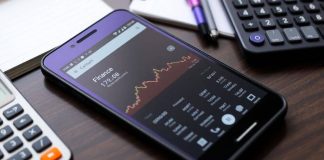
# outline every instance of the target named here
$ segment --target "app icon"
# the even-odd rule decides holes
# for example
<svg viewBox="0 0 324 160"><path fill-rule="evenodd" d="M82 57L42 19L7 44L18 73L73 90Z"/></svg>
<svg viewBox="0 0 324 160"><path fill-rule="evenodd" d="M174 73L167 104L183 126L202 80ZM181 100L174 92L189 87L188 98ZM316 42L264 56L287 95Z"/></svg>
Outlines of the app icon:
<svg viewBox="0 0 324 160"><path fill-rule="evenodd" d="M208 142L206 139L202 138L200 138L197 142L198 145L202 147L204 147Z"/></svg>
<svg viewBox="0 0 324 160"><path fill-rule="evenodd" d="M238 112L242 112L244 109L245 108L241 105L237 105L235 108L236 111Z"/></svg>
<svg viewBox="0 0 324 160"><path fill-rule="evenodd" d="M176 48L174 48L176 47L172 45L168 45L166 49L167 49L168 52L174 52Z"/></svg>
<svg viewBox="0 0 324 160"><path fill-rule="evenodd" d="M222 119L222 122L226 125L231 125L235 123L235 117L231 114L225 114L224 116L223 114L221 121Z"/></svg>
<svg viewBox="0 0 324 160"><path fill-rule="evenodd" d="M211 134L212 133L216 133L215 134L219 133L221 129L218 127L210 129Z"/></svg>
<svg viewBox="0 0 324 160"><path fill-rule="evenodd" d="M249 94L247 97L248 100L252 102L253 101L255 100L256 96L252 94Z"/></svg>

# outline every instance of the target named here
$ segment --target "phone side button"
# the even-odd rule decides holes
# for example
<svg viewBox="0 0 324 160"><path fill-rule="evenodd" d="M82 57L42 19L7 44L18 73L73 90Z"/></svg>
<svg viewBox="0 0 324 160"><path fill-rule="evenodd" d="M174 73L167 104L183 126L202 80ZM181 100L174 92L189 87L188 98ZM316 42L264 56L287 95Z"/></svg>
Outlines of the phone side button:
<svg viewBox="0 0 324 160"><path fill-rule="evenodd" d="M236 140L236 142L240 142L253 128L257 125L257 122L254 122L253 124L249 126L250 127L246 129Z"/></svg>

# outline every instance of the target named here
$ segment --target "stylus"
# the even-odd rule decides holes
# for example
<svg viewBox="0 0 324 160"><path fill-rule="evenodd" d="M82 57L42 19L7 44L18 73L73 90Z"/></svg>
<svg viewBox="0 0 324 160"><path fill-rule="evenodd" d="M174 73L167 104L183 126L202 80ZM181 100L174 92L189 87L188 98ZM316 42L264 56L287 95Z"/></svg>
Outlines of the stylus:
<svg viewBox="0 0 324 160"><path fill-rule="evenodd" d="M193 13L196 20L199 31L201 32L203 36L208 37L208 28L201 5L200 6L200 1L198 0L187 0L188 3L191 7Z"/></svg>
<svg viewBox="0 0 324 160"><path fill-rule="evenodd" d="M211 12L210 6L208 2L208 0L201 0L201 5L203 9L205 18L206 18L207 23L209 31L209 36L212 38L210 39L216 40L219 35L219 33L217 29L216 24L213 18L213 16Z"/></svg>

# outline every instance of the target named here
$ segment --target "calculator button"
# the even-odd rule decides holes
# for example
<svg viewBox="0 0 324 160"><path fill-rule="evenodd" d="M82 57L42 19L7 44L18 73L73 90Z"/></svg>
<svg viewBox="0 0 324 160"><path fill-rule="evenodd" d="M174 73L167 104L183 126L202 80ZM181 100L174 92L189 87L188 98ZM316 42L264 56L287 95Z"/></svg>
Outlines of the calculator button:
<svg viewBox="0 0 324 160"><path fill-rule="evenodd" d="M237 8L246 8L247 6L247 1L245 0L233 0L233 5Z"/></svg>
<svg viewBox="0 0 324 160"><path fill-rule="evenodd" d="M322 14L313 14L315 15L311 15L311 17L314 23L319 24L324 24L324 15Z"/></svg>
<svg viewBox="0 0 324 160"><path fill-rule="evenodd" d="M283 30L285 35L289 42L293 43L298 42L299 42L303 39L302 38L300 34L296 28L286 28L284 29Z"/></svg>
<svg viewBox="0 0 324 160"><path fill-rule="evenodd" d="M5 117L9 120L13 119L14 118L22 113L23 113L23 109L20 104L17 104L13 106L4 111L4 113L3 113Z"/></svg>
<svg viewBox="0 0 324 160"><path fill-rule="evenodd" d="M285 16L287 13L286 9L284 9L284 8L280 6L277 6L271 9L274 15L279 16Z"/></svg>
<svg viewBox="0 0 324 160"><path fill-rule="evenodd" d="M272 29L276 27L275 22L271 19L262 19L261 21L260 19L261 26L265 29Z"/></svg>
<svg viewBox="0 0 324 160"><path fill-rule="evenodd" d="M252 19L253 18L252 13L251 11L247 9L243 9L243 10L238 11L238 16L242 19Z"/></svg>
<svg viewBox="0 0 324 160"><path fill-rule="evenodd" d="M258 7L259 6L263 6L264 4L264 0L250 0L250 4L253 6Z"/></svg>
<svg viewBox="0 0 324 160"><path fill-rule="evenodd" d="M18 129L20 130L23 129L32 123L33 121L30 117L30 116L26 114L16 120L14 122L14 126Z"/></svg>
<svg viewBox="0 0 324 160"><path fill-rule="evenodd" d="M277 19L279 26L280 26L284 28L293 26L293 24L290 18L286 17L282 17Z"/></svg>
<svg viewBox="0 0 324 160"><path fill-rule="evenodd" d="M35 151L39 153L43 151L49 147L50 147L52 143L48 138L48 136L47 138L46 136L42 138L35 142L32 146L33 147Z"/></svg>
<svg viewBox="0 0 324 160"><path fill-rule="evenodd" d="M256 32L257 33L252 33L249 38L250 42L254 44L255 45L259 46L263 44L265 40L264 35L262 33Z"/></svg>
<svg viewBox="0 0 324 160"><path fill-rule="evenodd" d="M3 127L5 128L0 129L0 141L2 141L7 138L11 136L13 133L12 129L8 126Z"/></svg>
<svg viewBox="0 0 324 160"><path fill-rule="evenodd" d="M62 153L61 152L58 148L54 147L55 148L52 148L46 152L41 156L41 160L57 160L62 157Z"/></svg>
<svg viewBox="0 0 324 160"><path fill-rule="evenodd" d="M31 152L26 148L22 150L15 154L13 157L9 158L9 160L26 160L31 158L32 156Z"/></svg>
<svg viewBox="0 0 324 160"><path fill-rule="evenodd" d="M309 21L305 16L301 15L299 16L298 16L294 18L296 23L301 26L304 26L309 24L310 22Z"/></svg>
<svg viewBox="0 0 324 160"><path fill-rule="evenodd" d="M302 8L301 7L301 6L294 4L296 5L289 6L288 9L292 14L302 14L303 12Z"/></svg>
<svg viewBox="0 0 324 160"><path fill-rule="evenodd" d="M319 7L317 6L313 3L309 3L305 5L305 8L307 12L312 13L316 13L320 11Z"/></svg>
<svg viewBox="0 0 324 160"><path fill-rule="evenodd" d="M252 20L253 21L247 21L243 23L243 26L246 31L254 31L258 30L258 27L257 22Z"/></svg>
<svg viewBox="0 0 324 160"><path fill-rule="evenodd" d="M14 138L10 140L4 144L4 148L10 153L14 151L23 145L22 141L18 138L20 137L14 137Z"/></svg>
<svg viewBox="0 0 324 160"><path fill-rule="evenodd" d="M282 35L279 30L270 30L266 31L266 34L271 44L275 45L278 44L282 44L284 41L283 37L282 36Z"/></svg>
<svg viewBox="0 0 324 160"><path fill-rule="evenodd" d="M27 130L23 133L24 138L29 141L30 141L36 138L42 134L42 132L40 128L36 125L31 128Z"/></svg>
<svg viewBox="0 0 324 160"><path fill-rule="evenodd" d="M281 0L267 0L268 4L273 5L277 5L281 4Z"/></svg>
<svg viewBox="0 0 324 160"><path fill-rule="evenodd" d="M302 33L306 39L306 40L311 41L318 40L319 38L319 36L317 32L313 26L305 26L307 27L302 27L300 28Z"/></svg>
<svg viewBox="0 0 324 160"><path fill-rule="evenodd" d="M255 13L258 17L262 18L263 17L269 17L270 15L269 11L266 9L262 7L260 8L255 9Z"/></svg>

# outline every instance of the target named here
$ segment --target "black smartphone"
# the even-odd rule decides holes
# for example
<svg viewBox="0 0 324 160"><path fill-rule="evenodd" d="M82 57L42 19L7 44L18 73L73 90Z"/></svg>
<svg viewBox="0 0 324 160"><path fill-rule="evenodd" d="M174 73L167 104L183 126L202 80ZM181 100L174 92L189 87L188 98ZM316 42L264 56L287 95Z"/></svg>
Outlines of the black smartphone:
<svg viewBox="0 0 324 160"><path fill-rule="evenodd" d="M116 10L100 20L45 56L42 61L42 71L48 77L71 88L114 115L184 159L226 159L235 158L271 124L284 116L287 109L287 104L283 97L255 82L197 49L154 26L147 21L125 10Z"/></svg>

